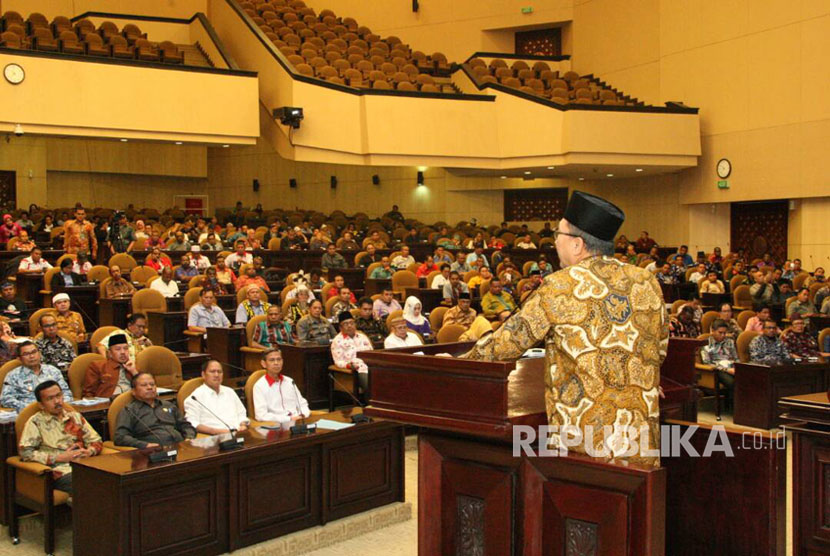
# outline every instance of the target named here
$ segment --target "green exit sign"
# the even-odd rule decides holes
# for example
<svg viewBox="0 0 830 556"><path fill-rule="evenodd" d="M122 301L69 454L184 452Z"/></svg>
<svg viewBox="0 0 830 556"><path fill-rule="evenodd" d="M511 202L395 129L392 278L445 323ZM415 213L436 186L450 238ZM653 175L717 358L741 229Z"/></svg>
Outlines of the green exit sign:
<svg viewBox="0 0 830 556"><path fill-rule="evenodd" d="M729 189L729 185L728 180L720 180L716 182L719 189Z"/></svg>
<svg viewBox="0 0 830 556"><path fill-rule="evenodd" d="M529 14L533 12L533 8L532 6L528 6L526 7L522 7L521 9L521 13L524 14Z"/></svg>

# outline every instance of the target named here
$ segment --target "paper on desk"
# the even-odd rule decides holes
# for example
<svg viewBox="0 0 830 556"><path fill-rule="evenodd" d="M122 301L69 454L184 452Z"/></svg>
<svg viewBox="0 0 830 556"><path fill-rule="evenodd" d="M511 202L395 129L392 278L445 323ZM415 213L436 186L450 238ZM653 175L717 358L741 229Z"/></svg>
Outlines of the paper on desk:
<svg viewBox="0 0 830 556"><path fill-rule="evenodd" d="M161 395L164 394L174 393L176 391L174 390L169 388L159 387L157 389L157 394Z"/></svg>
<svg viewBox="0 0 830 556"><path fill-rule="evenodd" d="M12 410L2 410L0 413L0 423L5 423L14 421L17 417L17 412Z"/></svg>
<svg viewBox="0 0 830 556"><path fill-rule="evenodd" d="M88 398L73 400L71 405L86 406L91 406L100 404L109 401L109 398L96 397L94 398Z"/></svg>
<svg viewBox="0 0 830 556"><path fill-rule="evenodd" d="M332 430L340 430L352 427L354 426L354 423L344 423L326 419L321 419L316 422L317 427L320 428Z"/></svg>

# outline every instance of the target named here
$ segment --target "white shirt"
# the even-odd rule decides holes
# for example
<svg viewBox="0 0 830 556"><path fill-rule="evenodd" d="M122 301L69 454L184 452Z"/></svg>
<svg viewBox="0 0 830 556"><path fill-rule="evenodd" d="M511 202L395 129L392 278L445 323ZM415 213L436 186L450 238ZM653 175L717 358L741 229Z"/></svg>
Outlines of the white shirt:
<svg viewBox="0 0 830 556"><path fill-rule="evenodd" d="M407 336L405 340L397 336L393 333L388 336L384 341L384 348L386 349L402 347L423 345L418 335L411 331L407 331Z"/></svg>
<svg viewBox="0 0 830 556"><path fill-rule="evenodd" d="M151 289L158 291L166 298L175 296L179 293L179 289L178 285L176 281L171 279L169 283L165 284L162 278L159 278L152 281L150 285Z"/></svg>
<svg viewBox="0 0 830 556"><path fill-rule="evenodd" d="M699 283L702 279L706 278L707 274L708 273L700 273L696 271L690 275L690 281L695 283Z"/></svg>
<svg viewBox="0 0 830 556"><path fill-rule="evenodd" d="M52 265L44 259L42 257L36 264L33 260L31 256L21 259L18 270L21 271L36 271L42 272L51 268L52 268Z"/></svg>
<svg viewBox="0 0 830 556"><path fill-rule="evenodd" d="M255 417L256 421L268 421L280 423L290 423L291 417L301 414L305 417L309 417L310 413L307 402L302 396L291 378L284 375L280 375L282 379L269 384L267 373L255 383L253 390Z"/></svg>
<svg viewBox="0 0 830 556"><path fill-rule="evenodd" d="M444 277L443 274L438 274L433 280L431 287L433 289L442 289L445 283L449 283L449 279Z"/></svg>
<svg viewBox="0 0 830 556"><path fill-rule="evenodd" d="M211 266L210 260L206 256L202 255L198 255L194 252L191 252L191 258L193 262L199 270L204 270Z"/></svg>
<svg viewBox="0 0 830 556"><path fill-rule="evenodd" d="M220 384L218 393L204 383L193 391L193 393L184 401L185 417L195 428L201 425L217 429L225 429L229 427L238 429L239 425L249 423L246 410L236 393L229 387ZM199 401L194 400L194 395ZM217 416L224 422L220 421ZM211 414L211 410L215 415Z"/></svg>
<svg viewBox="0 0 830 556"><path fill-rule="evenodd" d="M243 264L253 264L253 257L251 253L247 252L241 256L234 252L226 257L225 262L226 266L232 269L236 269Z"/></svg>

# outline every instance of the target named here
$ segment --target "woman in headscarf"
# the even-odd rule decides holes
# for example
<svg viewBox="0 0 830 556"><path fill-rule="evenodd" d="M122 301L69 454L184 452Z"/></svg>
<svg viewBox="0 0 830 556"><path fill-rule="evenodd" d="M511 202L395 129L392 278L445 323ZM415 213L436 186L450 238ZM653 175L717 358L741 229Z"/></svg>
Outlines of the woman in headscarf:
<svg viewBox="0 0 830 556"><path fill-rule="evenodd" d="M408 328L424 336L431 334L431 330L429 322L422 314L422 305L418 298L414 296L409 296L406 300L403 311L403 316L407 323Z"/></svg>
<svg viewBox="0 0 830 556"><path fill-rule="evenodd" d="M134 234L136 239L142 238L147 239L150 237L146 229L145 223L140 219L135 222L135 229Z"/></svg>
<svg viewBox="0 0 830 556"><path fill-rule="evenodd" d="M288 314L288 320L295 325L302 318L308 314L310 302L310 292L305 285L301 285L296 288L296 303L291 305Z"/></svg>

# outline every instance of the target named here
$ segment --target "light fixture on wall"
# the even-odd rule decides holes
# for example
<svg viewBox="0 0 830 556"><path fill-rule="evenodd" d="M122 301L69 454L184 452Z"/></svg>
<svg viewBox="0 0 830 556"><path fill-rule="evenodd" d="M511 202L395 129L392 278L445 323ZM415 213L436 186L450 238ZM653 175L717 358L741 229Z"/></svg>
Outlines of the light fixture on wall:
<svg viewBox="0 0 830 556"><path fill-rule="evenodd" d="M297 188L297 180L294 178L290 178L289 181L289 187L292 188Z"/></svg>
<svg viewBox="0 0 830 556"><path fill-rule="evenodd" d="M372 176L372 181L373 185L380 185L380 179L379 175L376 174Z"/></svg>
<svg viewBox="0 0 830 556"><path fill-rule="evenodd" d="M281 124L290 126L295 129L300 129L300 122L304 119L303 110L301 107L282 107L274 109L273 114L274 118L279 120Z"/></svg>
<svg viewBox="0 0 830 556"><path fill-rule="evenodd" d="M252 186L254 192L258 192L260 188L260 184L258 179L253 179Z"/></svg>
<svg viewBox="0 0 830 556"><path fill-rule="evenodd" d="M418 171L417 174L417 185L420 186L424 186L424 174L422 171Z"/></svg>
<svg viewBox="0 0 830 556"><path fill-rule="evenodd" d="M330 185L331 189L336 189L338 181L337 182L337 177L333 175L333 176L330 177Z"/></svg>

